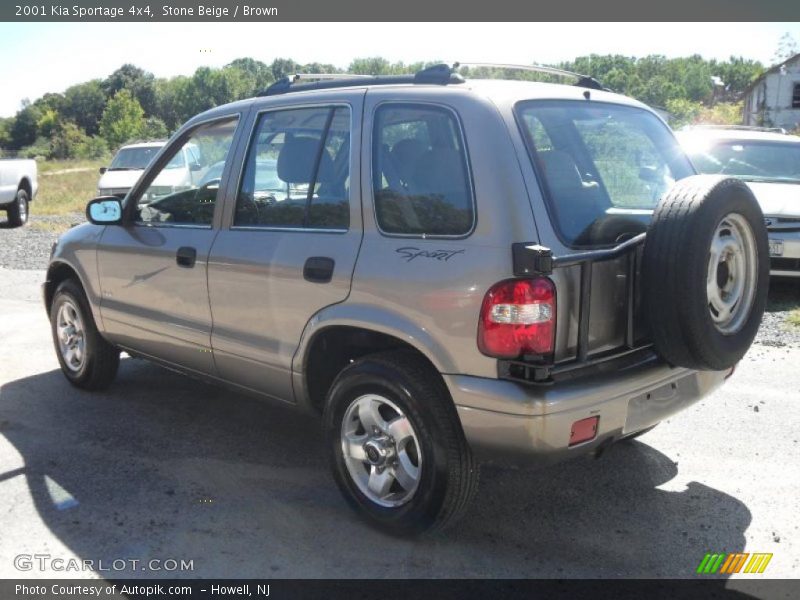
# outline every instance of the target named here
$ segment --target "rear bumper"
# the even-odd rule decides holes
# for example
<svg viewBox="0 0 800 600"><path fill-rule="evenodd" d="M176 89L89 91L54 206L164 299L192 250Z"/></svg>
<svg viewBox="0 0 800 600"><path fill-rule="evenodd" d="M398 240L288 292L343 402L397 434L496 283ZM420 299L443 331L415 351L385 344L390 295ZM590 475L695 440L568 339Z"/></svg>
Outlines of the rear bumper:
<svg viewBox="0 0 800 600"><path fill-rule="evenodd" d="M728 372L700 372L670 367L660 362L618 372L543 388L501 380L458 375L444 377L454 400L466 437L477 457L482 460L532 464L546 464L595 450L625 435L645 429L689 406L718 387L724 380ZM599 416L597 436L592 440L569 447L570 434L574 421Z"/></svg>

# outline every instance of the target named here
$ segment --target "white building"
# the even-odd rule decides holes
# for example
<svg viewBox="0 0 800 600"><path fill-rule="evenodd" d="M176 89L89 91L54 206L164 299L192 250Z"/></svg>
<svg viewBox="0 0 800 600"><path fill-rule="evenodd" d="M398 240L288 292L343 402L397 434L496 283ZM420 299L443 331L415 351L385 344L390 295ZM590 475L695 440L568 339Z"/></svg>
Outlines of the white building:
<svg viewBox="0 0 800 600"><path fill-rule="evenodd" d="M789 130L800 128L800 54L796 54L782 63L769 69L756 80L744 92L744 125L761 125L783 128Z"/></svg>

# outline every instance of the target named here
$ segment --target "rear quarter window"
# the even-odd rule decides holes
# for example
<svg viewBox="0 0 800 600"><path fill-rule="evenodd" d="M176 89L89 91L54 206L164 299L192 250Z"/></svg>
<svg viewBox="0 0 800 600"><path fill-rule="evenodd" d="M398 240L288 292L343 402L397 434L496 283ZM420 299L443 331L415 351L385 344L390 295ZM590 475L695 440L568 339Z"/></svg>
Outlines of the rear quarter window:
<svg viewBox="0 0 800 600"><path fill-rule="evenodd" d="M474 200L469 171L467 153L460 125L455 113L442 107L406 104L385 104L376 111L373 134L373 186L376 217L381 231L388 234L430 236L465 236L472 230L475 218Z"/></svg>

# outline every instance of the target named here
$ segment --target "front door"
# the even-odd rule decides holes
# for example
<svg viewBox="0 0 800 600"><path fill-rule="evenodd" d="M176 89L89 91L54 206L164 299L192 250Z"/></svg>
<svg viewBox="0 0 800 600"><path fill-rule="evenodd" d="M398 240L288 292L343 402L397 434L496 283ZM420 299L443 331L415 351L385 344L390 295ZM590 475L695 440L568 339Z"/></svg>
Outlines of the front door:
<svg viewBox="0 0 800 600"><path fill-rule="evenodd" d="M212 344L220 377L282 400L292 401L291 362L307 323L318 310L347 298L362 233L357 153L353 146L360 138L360 116L364 90L330 92L330 101L302 107L273 105L257 116L236 192L236 202L213 245L209 262L209 294L214 320Z"/></svg>
<svg viewBox="0 0 800 600"><path fill-rule="evenodd" d="M214 226L215 209L221 201L220 183L238 120L235 116L201 125L180 138L158 159L157 167L149 171L143 184L135 187L126 204L124 225L106 227L97 249L99 278L102 283L101 314L108 338L122 347L201 373L215 374L214 363L210 345L211 317L208 299L207 266L209 251L218 230ZM163 181L170 181L168 170L190 167L194 175L192 185L184 178L172 185L164 185ZM198 162L189 165L183 164L187 145L199 155Z"/></svg>

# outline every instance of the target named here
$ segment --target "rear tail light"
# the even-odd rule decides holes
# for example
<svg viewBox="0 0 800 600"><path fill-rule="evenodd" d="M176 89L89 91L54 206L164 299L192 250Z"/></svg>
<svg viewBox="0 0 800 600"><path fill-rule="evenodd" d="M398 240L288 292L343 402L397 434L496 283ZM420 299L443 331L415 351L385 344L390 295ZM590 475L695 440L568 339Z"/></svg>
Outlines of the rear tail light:
<svg viewBox="0 0 800 600"><path fill-rule="evenodd" d="M478 345L481 352L486 355L498 358L515 358L525 354L546 355L553 352L556 317L555 285L548 278L516 279L503 281L494 285L487 293L483 301L480 317L478 336Z"/></svg>

